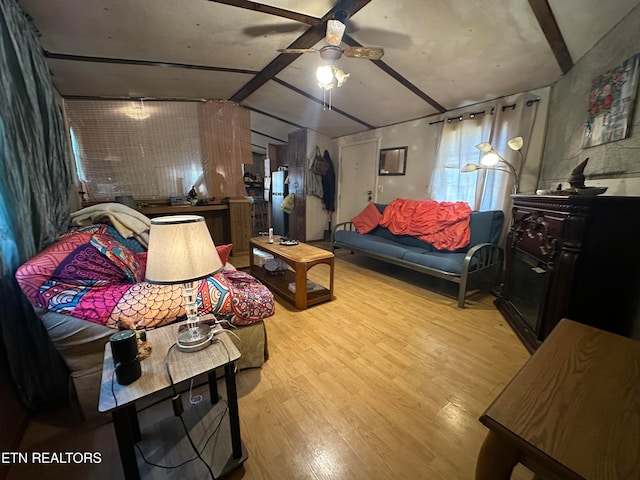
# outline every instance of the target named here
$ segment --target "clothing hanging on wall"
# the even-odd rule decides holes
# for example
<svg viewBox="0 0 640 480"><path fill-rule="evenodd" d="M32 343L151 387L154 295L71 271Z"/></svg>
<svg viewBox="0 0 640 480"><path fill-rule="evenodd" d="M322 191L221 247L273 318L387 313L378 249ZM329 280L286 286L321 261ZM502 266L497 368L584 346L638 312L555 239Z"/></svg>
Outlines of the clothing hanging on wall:
<svg viewBox="0 0 640 480"><path fill-rule="evenodd" d="M324 152L324 159L329 165L326 173L322 177L323 196L322 198L325 210L331 212L335 211L335 173L333 163L329 153L326 149Z"/></svg>

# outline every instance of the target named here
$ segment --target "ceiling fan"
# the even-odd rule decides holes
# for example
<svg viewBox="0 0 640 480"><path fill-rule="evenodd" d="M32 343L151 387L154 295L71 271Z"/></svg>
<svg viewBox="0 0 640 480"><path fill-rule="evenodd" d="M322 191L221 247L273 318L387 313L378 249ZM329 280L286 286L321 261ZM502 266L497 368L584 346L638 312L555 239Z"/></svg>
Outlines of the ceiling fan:
<svg viewBox="0 0 640 480"><path fill-rule="evenodd" d="M291 53L298 54L319 52L321 58L327 62L332 63L341 58L343 54L347 57L374 60L378 60L384 55L384 49L377 47L365 47L361 46L353 47L349 46L343 49L340 45L345 29L345 24L338 17L327 21L326 34L325 39L328 45L323 46L319 49L311 48L292 48L278 49L277 51L281 53Z"/></svg>
<svg viewBox="0 0 640 480"><path fill-rule="evenodd" d="M316 73L317 85L325 91L325 98L327 91L331 91L335 87L341 87L350 76L335 65L335 61L339 59L344 55L347 57L374 60L378 60L384 55L384 49L377 47L349 46L343 49L340 45L345 31L345 23L348 13L344 11L337 11L334 18L327 21L325 39L327 44L319 49L311 48L297 48L277 49L281 53L293 53L298 54L319 52L320 56L324 63L317 68ZM329 94L329 109L331 109L331 97Z"/></svg>

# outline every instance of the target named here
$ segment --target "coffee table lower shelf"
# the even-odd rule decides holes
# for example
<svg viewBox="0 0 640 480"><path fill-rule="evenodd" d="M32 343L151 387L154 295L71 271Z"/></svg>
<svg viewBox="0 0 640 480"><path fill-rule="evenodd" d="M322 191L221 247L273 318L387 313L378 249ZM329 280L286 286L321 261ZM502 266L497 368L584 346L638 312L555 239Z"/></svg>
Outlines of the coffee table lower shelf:
<svg viewBox="0 0 640 480"><path fill-rule="evenodd" d="M296 279L295 272L288 270L283 274L277 275L272 275L262 266L253 265L251 274L258 279L273 291L291 303L296 305L295 294L288 289L290 283L295 283ZM332 300L332 296L330 290L324 287L321 289L310 292L307 292L307 306L309 306Z"/></svg>

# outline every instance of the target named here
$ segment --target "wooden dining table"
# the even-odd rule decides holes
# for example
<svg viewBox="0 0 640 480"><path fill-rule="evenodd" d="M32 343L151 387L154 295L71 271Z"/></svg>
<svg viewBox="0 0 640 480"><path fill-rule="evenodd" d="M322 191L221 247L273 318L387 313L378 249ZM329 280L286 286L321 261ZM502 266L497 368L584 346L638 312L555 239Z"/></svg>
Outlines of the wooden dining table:
<svg viewBox="0 0 640 480"><path fill-rule="evenodd" d="M476 468L476 480L508 480L516 464L521 463L543 479L578 479L601 480L640 479L640 341L620 336L563 318L544 342L483 414L480 420L489 430L478 457Z"/></svg>

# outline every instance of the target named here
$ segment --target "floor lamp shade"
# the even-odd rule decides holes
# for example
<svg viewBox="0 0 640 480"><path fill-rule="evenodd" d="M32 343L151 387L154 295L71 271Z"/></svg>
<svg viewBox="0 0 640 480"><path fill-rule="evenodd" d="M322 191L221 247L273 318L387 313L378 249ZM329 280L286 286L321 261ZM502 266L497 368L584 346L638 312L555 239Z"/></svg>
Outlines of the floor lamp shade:
<svg viewBox="0 0 640 480"><path fill-rule="evenodd" d="M212 275L221 270L223 266L203 217L194 215L176 215L153 218L151 222L146 271L146 282L160 284L172 284L196 281Z"/></svg>

